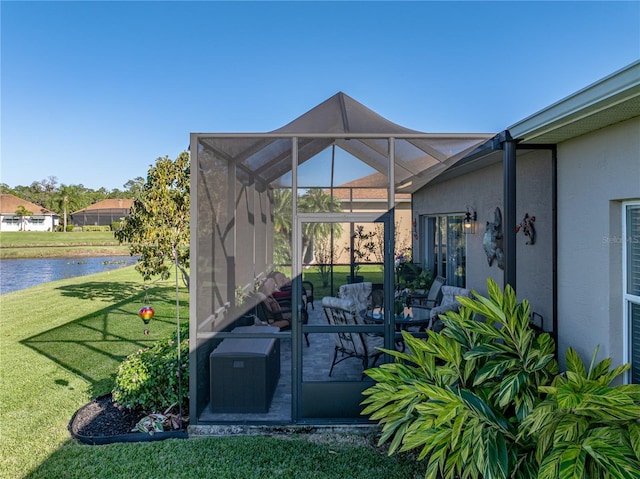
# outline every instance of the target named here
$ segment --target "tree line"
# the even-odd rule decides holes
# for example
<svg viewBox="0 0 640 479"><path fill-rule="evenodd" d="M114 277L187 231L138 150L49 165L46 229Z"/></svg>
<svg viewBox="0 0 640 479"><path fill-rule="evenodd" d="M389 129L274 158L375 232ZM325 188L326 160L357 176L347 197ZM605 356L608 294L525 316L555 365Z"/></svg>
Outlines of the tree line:
<svg viewBox="0 0 640 479"><path fill-rule="evenodd" d="M131 199L138 196L146 180L140 176L125 183L122 190L117 188L110 190L103 187L96 190L88 188L81 184L59 184L56 176L50 176L40 181L34 181L28 186L19 185L12 187L4 183L0 183L0 194L10 194L40 206L56 213L62 217L65 212L69 213L83 209L93 204L106 199Z"/></svg>

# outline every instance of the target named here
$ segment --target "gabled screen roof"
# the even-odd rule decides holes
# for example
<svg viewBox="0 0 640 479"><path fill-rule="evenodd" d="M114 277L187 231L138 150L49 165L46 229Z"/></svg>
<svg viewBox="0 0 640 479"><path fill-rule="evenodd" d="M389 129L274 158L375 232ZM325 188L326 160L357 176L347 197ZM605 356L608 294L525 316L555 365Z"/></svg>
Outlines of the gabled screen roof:
<svg viewBox="0 0 640 479"><path fill-rule="evenodd" d="M406 128L389 121L342 92L341 91L286 125L269 133L232 133L198 134L198 140L203 146L212 150L216 156L232 161L249 175L269 184L291 170L291 137L298 137L298 165L303 163L333 144L341 148L379 172L386 175L388 171L389 152L388 139L394 137L395 179L396 192L413 193L488 139L493 137L495 133L469 134L430 134Z"/></svg>

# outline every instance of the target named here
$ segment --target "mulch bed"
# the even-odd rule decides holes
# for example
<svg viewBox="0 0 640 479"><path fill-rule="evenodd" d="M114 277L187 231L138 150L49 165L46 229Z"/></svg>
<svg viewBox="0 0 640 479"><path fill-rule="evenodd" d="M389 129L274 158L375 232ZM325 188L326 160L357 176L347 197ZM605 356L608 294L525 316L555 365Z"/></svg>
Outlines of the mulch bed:
<svg viewBox="0 0 640 479"><path fill-rule="evenodd" d="M114 405L110 394L95 399L78 410L70 421L69 428L70 433L77 439L87 444L104 444L112 442L128 442L165 439L171 437L186 437L186 429L188 425L188 419L184 422L181 430L156 433L152 435L133 430L138 422L147 414L139 410L120 409Z"/></svg>

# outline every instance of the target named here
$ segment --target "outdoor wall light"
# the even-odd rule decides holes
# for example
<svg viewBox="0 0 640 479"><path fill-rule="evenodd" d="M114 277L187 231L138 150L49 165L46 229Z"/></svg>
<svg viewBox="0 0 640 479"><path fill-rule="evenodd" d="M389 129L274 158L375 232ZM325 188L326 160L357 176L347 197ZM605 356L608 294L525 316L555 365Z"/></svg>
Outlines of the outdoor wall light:
<svg viewBox="0 0 640 479"><path fill-rule="evenodd" d="M471 212L470 211L468 206L464 217L463 224L465 234L475 234L477 226L477 214L475 211Z"/></svg>

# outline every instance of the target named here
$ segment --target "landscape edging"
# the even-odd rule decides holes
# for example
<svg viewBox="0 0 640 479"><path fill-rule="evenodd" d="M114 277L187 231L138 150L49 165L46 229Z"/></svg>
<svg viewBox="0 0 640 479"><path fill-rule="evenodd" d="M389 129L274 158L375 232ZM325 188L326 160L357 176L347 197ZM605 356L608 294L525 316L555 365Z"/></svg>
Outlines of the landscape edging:
<svg viewBox="0 0 640 479"><path fill-rule="evenodd" d="M187 439L189 436L188 431L182 430L156 432L152 434L141 432L136 433L132 432L130 433L107 436L88 436L76 433L73 426L76 417L80 411L90 405L94 401L90 401L75 412L68 425L68 430L72 437L84 444L89 445L102 445L114 443L147 442L159 441L172 438L179 439Z"/></svg>

